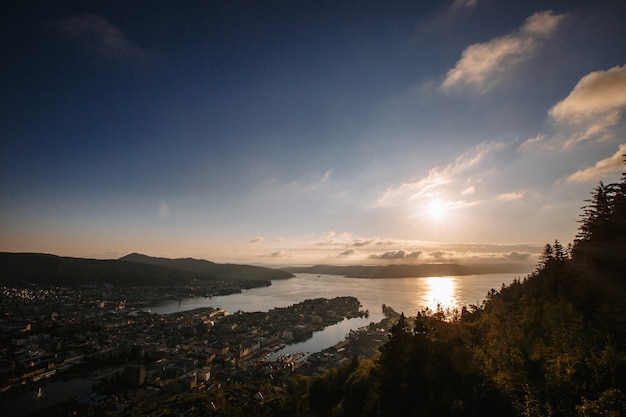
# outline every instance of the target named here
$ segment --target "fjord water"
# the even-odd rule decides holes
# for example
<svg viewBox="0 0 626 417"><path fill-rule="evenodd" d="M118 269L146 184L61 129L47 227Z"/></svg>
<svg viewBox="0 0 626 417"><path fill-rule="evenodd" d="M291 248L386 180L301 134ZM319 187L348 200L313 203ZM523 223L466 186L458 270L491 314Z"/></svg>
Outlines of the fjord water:
<svg viewBox="0 0 626 417"><path fill-rule="evenodd" d="M369 310L369 317L348 319L315 333L312 338L306 341L288 346L278 353L309 352L317 352L342 340L350 329L355 329L381 320L384 316L382 312L382 304L392 307L396 311L410 316L425 308L436 309L438 304L445 308L456 308L460 310L463 306L479 305L492 288L499 290L503 283L509 285L520 274L509 273L503 274L433 277L372 279L358 278L350 278L334 275L296 274L295 278L272 281L272 286L250 289L238 294L208 298L197 297L174 301L163 302L150 307L151 312L162 314L185 311L205 307L219 307L232 314L240 310L246 312L267 311L275 307L286 307L308 299L321 298L331 298L339 296L354 296L362 303L362 310Z"/></svg>
<svg viewBox="0 0 626 417"><path fill-rule="evenodd" d="M150 312L162 314L186 311L204 307L219 307L232 314L240 310L245 312L266 311L276 307L285 307L305 300L323 297L330 298L341 296L354 296L361 302L363 310L370 310L370 321L378 321L383 318L381 306L385 304L398 312L403 312L407 315L413 315L425 308L435 309L438 303L445 308L460 308L465 305L480 305L489 290L493 288L499 290L503 283L508 285L521 274L508 273L477 275L434 277L368 279L364 278L350 278L334 275L298 274L293 278L273 281L271 286L245 290L240 293L224 296L187 298L180 301L166 301L150 306Z"/></svg>

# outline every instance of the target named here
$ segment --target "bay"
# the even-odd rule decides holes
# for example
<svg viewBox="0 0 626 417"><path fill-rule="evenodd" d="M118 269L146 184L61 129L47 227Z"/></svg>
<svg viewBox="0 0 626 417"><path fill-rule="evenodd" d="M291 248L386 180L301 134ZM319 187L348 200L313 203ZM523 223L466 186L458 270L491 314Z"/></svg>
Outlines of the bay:
<svg viewBox="0 0 626 417"><path fill-rule="evenodd" d="M256 288L225 296L185 298L180 301L170 300L149 306L151 313L166 314L207 307L222 308L231 314L240 311L246 312L267 311L276 307L286 307L308 299L321 298L331 298L339 296L353 296L359 299L364 309L370 311L372 321L377 321L383 317L381 307L385 304L406 315L413 315L425 308L435 309L439 303L445 308L459 308L473 304L478 306L485 297L488 291L493 288L499 290L502 284L510 284L519 274L493 274L458 276L401 278L381 278L377 279L351 278L335 275L318 275L301 273L290 279L273 281L271 286Z"/></svg>
<svg viewBox="0 0 626 417"><path fill-rule="evenodd" d="M333 298L339 296L355 296L360 302L363 310L369 311L369 317L346 319L319 332L314 332L313 337L305 341L288 345L274 355L299 352L318 352L343 340L349 331L383 319L382 305L386 304L396 311L411 317L426 308L435 310L439 304L443 308L460 309L464 306L480 305L492 288L499 290L503 284L509 285L519 274L506 273L478 275L431 277L368 279L364 278L350 278L334 275L298 274L292 279L273 281L271 286L245 290L238 294L208 298L187 298L180 301L165 301L149 307L152 313L165 314L207 307L221 308L232 314L238 311L248 312L267 311L276 307L286 307L308 299L321 298Z"/></svg>

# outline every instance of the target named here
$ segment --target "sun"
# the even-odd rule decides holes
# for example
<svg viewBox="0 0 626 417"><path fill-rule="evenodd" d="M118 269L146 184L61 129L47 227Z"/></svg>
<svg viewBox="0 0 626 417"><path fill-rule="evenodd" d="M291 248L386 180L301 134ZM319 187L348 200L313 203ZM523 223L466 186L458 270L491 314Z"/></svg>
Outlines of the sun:
<svg viewBox="0 0 626 417"><path fill-rule="evenodd" d="M430 202L426 208L426 214L430 219L435 221L439 221L443 220L446 214L447 210L447 205L441 200L437 199Z"/></svg>

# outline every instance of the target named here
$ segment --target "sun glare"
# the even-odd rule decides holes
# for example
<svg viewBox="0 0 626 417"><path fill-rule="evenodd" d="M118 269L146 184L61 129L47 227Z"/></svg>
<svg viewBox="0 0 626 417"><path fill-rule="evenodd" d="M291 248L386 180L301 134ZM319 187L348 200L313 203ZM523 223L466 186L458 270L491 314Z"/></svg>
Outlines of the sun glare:
<svg viewBox="0 0 626 417"><path fill-rule="evenodd" d="M454 277L429 277L425 279L426 281L428 290L425 298L426 306L432 310L436 310L438 305L444 309L457 307L456 283Z"/></svg>
<svg viewBox="0 0 626 417"><path fill-rule="evenodd" d="M426 213L429 218L436 221L440 221L444 219L447 209L446 204L441 200L437 199L430 202L426 209Z"/></svg>

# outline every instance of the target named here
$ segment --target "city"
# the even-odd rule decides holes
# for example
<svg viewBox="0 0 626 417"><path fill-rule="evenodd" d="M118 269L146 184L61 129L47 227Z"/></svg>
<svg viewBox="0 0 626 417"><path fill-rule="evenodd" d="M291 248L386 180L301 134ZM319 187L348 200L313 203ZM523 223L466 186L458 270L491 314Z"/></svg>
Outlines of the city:
<svg viewBox="0 0 626 417"><path fill-rule="evenodd" d="M346 340L321 352L278 355L278 351L287 344L311 337L313 333L347 318L368 316L355 297L318 298L264 312L228 312L218 308L205 308L170 314L155 314L142 307L150 301L172 297L172 293L159 289L91 285L78 287L25 288L5 287L0 288L1 332L0 388L3 401L33 395L34 401L22 407L37 410L37 400L47 395L45 387L52 382L76 379L83 381L78 392L64 403L54 405L77 410L106 410L118 412L152 402L159 402L178 395L192 394L225 384L244 384L269 378L279 384L282 377L298 373L314 375L343 364L354 358L363 359L377 355L379 346L386 342L388 329L398 315L387 307L388 320L348 333ZM175 294L182 294L191 289L177 288Z"/></svg>

